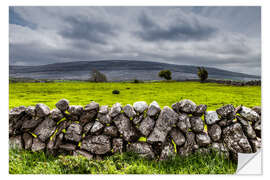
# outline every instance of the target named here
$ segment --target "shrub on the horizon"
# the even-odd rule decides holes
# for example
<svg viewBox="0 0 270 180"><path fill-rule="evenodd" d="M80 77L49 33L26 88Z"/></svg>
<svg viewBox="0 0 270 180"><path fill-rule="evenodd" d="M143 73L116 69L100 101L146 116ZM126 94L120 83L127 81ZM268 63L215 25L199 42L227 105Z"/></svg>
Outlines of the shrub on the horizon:
<svg viewBox="0 0 270 180"><path fill-rule="evenodd" d="M198 72L197 72L199 79L200 77L200 82L205 82L207 80L208 76L208 74L207 70L203 67L198 67Z"/></svg>
<svg viewBox="0 0 270 180"><path fill-rule="evenodd" d="M105 74L102 73L97 70L93 70L90 72L90 76L89 81L92 82L107 82L107 78Z"/></svg>
<svg viewBox="0 0 270 180"><path fill-rule="evenodd" d="M171 80L172 79L171 74L172 74L170 70L164 70L160 71L158 75L160 75L158 76L167 80Z"/></svg>
<svg viewBox="0 0 270 180"><path fill-rule="evenodd" d="M114 90L113 89L112 94L120 94L120 91L118 90Z"/></svg>

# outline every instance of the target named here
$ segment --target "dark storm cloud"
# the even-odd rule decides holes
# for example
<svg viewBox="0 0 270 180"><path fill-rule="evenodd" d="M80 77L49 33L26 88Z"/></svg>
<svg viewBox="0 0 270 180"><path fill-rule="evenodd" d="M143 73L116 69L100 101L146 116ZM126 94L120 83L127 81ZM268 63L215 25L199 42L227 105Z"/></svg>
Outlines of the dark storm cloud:
<svg viewBox="0 0 270 180"><path fill-rule="evenodd" d="M140 23L141 28L142 29L135 33L142 39L148 41L168 40L173 41L178 41L197 40L201 40L206 39L215 34L218 30L217 28L207 24L202 23L197 19L196 18L192 19L188 19L183 22L174 22L164 27L158 24L145 13L141 13L143 14L138 18L139 25Z"/></svg>
<svg viewBox="0 0 270 180"><path fill-rule="evenodd" d="M16 7L10 7L9 29L10 65L35 65L73 61L120 60L131 60L152 61L184 65L207 66L251 74L260 74L261 58L260 7L27 7L20 6Z"/></svg>
<svg viewBox="0 0 270 180"><path fill-rule="evenodd" d="M115 34L112 30L113 26L107 23L101 21L89 20L83 17L74 17L70 16L65 18L65 22L69 24L69 27L59 32L59 34L65 38L67 38L75 40L83 40L95 43L99 43L104 44L106 43L106 36L111 36Z"/></svg>

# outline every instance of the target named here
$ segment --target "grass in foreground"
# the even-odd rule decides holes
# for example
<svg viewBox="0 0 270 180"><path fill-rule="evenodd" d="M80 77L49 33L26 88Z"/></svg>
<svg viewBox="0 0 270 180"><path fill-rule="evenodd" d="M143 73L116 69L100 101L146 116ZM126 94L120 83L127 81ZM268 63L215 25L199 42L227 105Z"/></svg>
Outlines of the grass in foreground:
<svg viewBox="0 0 270 180"><path fill-rule="evenodd" d="M242 104L249 107L261 104L261 86L231 86L213 83L185 82L160 82L138 83L127 83L123 82L103 83L75 82L62 82L60 83L9 83L9 108L11 108L23 105L27 106L39 103L45 103L51 108L55 108L55 105L60 99L65 98L69 100L71 105L80 105L84 106L91 101L97 102L101 105L112 105L117 102L119 102L123 105L132 104L137 101L145 101L150 104L154 100L158 102L161 107L166 106L170 106L181 99L189 99L193 101L197 104L205 104L208 106L208 110L215 110L225 104L232 104L236 106ZM120 94L112 94L112 90L120 90Z"/></svg>
<svg viewBox="0 0 270 180"><path fill-rule="evenodd" d="M166 161L157 161L144 159L139 157L135 154L126 153L122 154L117 154L107 157L103 160L89 160L82 156L75 157L73 156L63 156L55 157L47 155L43 152L32 152L24 150L20 150L11 149L9 152L9 173L12 174L231 174L235 173L237 167L236 163L230 161L215 153L207 155L195 154L185 158L177 156L174 159Z"/></svg>

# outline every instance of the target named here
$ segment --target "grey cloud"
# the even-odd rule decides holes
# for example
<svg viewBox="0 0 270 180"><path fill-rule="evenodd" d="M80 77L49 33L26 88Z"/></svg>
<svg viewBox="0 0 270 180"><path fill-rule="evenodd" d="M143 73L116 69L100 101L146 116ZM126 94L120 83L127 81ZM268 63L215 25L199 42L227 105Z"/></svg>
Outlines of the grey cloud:
<svg viewBox="0 0 270 180"><path fill-rule="evenodd" d="M148 41L154 41L165 40L176 41L197 40L201 40L206 39L210 37L215 34L218 30L216 27L200 22L198 19L194 18L189 20L187 19L183 22L179 22L176 18L175 22L171 22L168 26L164 27L160 25L156 22L148 15L146 13L142 13L142 14L143 15L139 16L138 21L141 27L141 30L137 31L136 34L137 35L142 39Z"/></svg>
<svg viewBox="0 0 270 180"><path fill-rule="evenodd" d="M74 17L70 16L65 18L65 22L69 24L69 27L59 32L60 35L66 38L72 39L75 40L81 40L95 43L106 44L106 36L110 36L115 35L114 31L113 30L113 26L105 22L94 20L90 20L84 17Z"/></svg>

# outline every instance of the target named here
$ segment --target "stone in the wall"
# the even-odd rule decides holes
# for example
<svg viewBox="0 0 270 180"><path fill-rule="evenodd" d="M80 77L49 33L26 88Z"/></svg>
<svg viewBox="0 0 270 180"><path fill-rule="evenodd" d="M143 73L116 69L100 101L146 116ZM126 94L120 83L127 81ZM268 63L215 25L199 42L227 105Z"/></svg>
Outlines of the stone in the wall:
<svg viewBox="0 0 270 180"><path fill-rule="evenodd" d="M58 149L61 144L63 143L64 135L65 134L61 133L56 137L54 148L57 149Z"/></svg>
<svg viewBox="0 0 270 180"><path fill-rule="evenodd" d="M234 119L235 113L235 109L233 105L229 104L227 105L226 105L216 110L217 114L223 118L230 119Z"/></svg>
<svg viewBox="0 0 270 180"><path fill-rule="evenodd" d="M31 149L33 152L39 151L43 151L46 147L46 144L43 142L38 138L33 138L33 143Z"/></svg>
<svg viewBox="0 0 270 180"><path fill-rule="evenodd" d="M75 151L76 149L76 145L72 144L62 144L58 146L60 147L59 148L64 150L67 151Z"/></svg>
<svg viewBox="0 0 270 180"><path fill-rule="evenodd" d="M92 127L90 131L91 134L96 134L96 135L100 134L103 130L104 129L104 125L98 121L95 121L95 122Z"/></svg>
<svg viewBox="0 0 270 180"><path fill-rule="evenodd" d="M50 110L48 106L44 104L40 103L38 104L36 104L35 108L36 112L36 116L41 118L49 115L50 114Z"/></svg>
<svg viewBox="0 0 270 180"><path fill-rule="evenodd" d="M113 137L117 137L118 135L118 131L116 127L114 126L106 126L104 129L103 134L106 135Z"/></svg>
<svg viewBox="0 0 270 180"><path fill-rule="evenodd" d="M211 146L211 149L220 153L221 155L222 153L225 157L229 157L229 150L225 147L223 143L213 142Z"/></svg>
<svg viewBox="0 0 270 180"><path fill-rule="evenodd" d="M202 147L208 146L211 142L211 140L207 133L206 132L202 132L198 134L196 134L196 141L199 146Z"/></svg>
<svg viewBox="0 0 270 180"><path fill-rule="evenodd" d="M193 114L193 115L198 116L202 116L205 112L207 108L207 106L203 104L201 104L197 106Z"/></svg>
<svg viewBox="0 0 270 180"><path fill-rule="evenodd" d="M242 108L240 112L239 113L242 117L248 120L248 121L255 122L259 119L259 115L253 110L244 106L242 106Z"/></svg>
<svg viewBox="0 0 270 180"><path fill-rule="evenodd" d="M144 114L138 114L140 115L135 115L134 119L131 121L136 125L138 125L144 118Z"/></svg>
<svg viewBox="0 0 270 180"><path fill-rule="evenodd" d="M122 109L121 104L119 103L115 103L112 107L109 113L109 115L113 118L120 114Z"/></svg>
<svg viewBox="0 0 270 180"><path fill-rule="evenodd" d="M208 127L208 133L212 140L215 141L219 141L221 137L222 133L222 130L220 126L216 124L213 125L209 126Z"/></svg>
<svg viewBox="0 0 270 180"><path fill-rule="evenodd" d="M257 136L260 137L261 137L261 119L259 119L254 125L254 129L256 133Z"/></svg>
<svg viewBox="0 0 270 180"><path fill-rule="evenodd" d="M191 125L189 120L189 116L186 114L180 114L179 116L177 125L182 132L187 133L189 129L190 127L191 129Z"/></svg>
<svg viewBox="0 0 270 180"><path fill-rule="evenodd" d="M217 123L219 120L220 122L220 120L216 111L209 111L205 113L205 121L207 125L211 125Z"/></svg>
<svg viewBox="0 0 270 180"><path fill-rule="evenodd" d="M160 155L159 160L167 160L175 156L176 154L174 147L171 141L169 140L167 140L164 144L161 151Z"/></svg>
<svg viewBox="0 0 270 180"><path fill-rule="evenodd" d="M172 106L171 106L174 111L179 114L180 113L179 102L172 104Z"/></svg>
<svg viewBox="0 0 270 180"><path fill-rule="evenodd" d="M101 155L101 154L105 154L111 151L111 144L109 136L103 135L99 135L95 136L88 136L83 139L81 145L81 149L88 151L91 153Z"/></svg>
<svg viewBox="0 0 270 180"><path fill-rule="evenodd" d="M151 133L147 139L147 142L152 143L157 142L161 142L161 143L165 142L168 133L172 128L172 127L176 125L176 123L178 120L178 114L176 113L171 109L167 106L166 105L160 113L153 131Z"/></svg>
<svg viewBox="0 0 270 180"><path fill-rule="evenodd" d="M132 118L134 118L136 114L136 112L135 112L133 107L129 104L127 104L127 105L123 107L123 110L127 117Z"/></svg>
<svg viewBox="0 0 270 180"><path fill-rule="evenodd" d="M100 107L98 113L104 115L109 113L109 109L108 105L104 105Z"/></svg>
<svg viewBox="0 0 270 180"><path fill-rule="evenodd" d="M156 116L160 113L161 109L157 102L155 101L153 101L149 106L147 113L147 115L151 117L155 117Z"/></svg>
<svg viewBox="0 0 270 180"><path fill-rule="evenodd" d="M123 139L119 138L113 138L112 145L113 146L112 149L113 153L122 153L124 150L124 143Z"/></svg>
<svg viewBox="0 0 270 180"><path fill-rule="evenodd" d="M177 128L173 128L170 132L169 134L172 138L174 142L177 146L182 146L185 142L185 137L183 133Z"/></svg>
<svg viewBox="0 0 270 180"><path fill-rule="evenodd" d="M237 119L241 124L244 132L247 137L247 138L251 138L252 139L256 138L256 135L255 130L254 130L249 122L243 118L238 116L236 116Z"/></svg>
<svg viewBox="0 0 270 180"><path fill-rule="evenodd" d="M58 109L52 109L50 113L51 114L51 118L56 121L58 121L62 119L63 117L64 119L64 116L60 110Z"/></svg>
<svg viewBox="0 0 270 180"><path fill-rule="evenodd" d="M73 116L77 116L81 115L81 114L83 111L83 107L78 105L73 105L69 106L68 112Z"/></svg>
<svg viewBox="0 0 270 180"><path fill-rule="evenodd" d="M178 107L179 105L179 109L181 113L182 112L190 114L194 113L196 109L196 105L193 101L186 99L180 101Z"/></svg>
<svg viewBox="0 0 270 180"><path fill-rule="evenodd" d="M137 142L133 143L127 144L127 152L133 152L139 154L139 156L146 158L152 159L156 156L155 155L151 146L151 145L145 142Z"/></svg>
<svg viewBox="0 0 270 180"><path fill-rule="evenodd" d="M139 134L137 130L132 126L132 121L123 114L121 114L119 115L113 119L113 120L121 135L123 136L124 140L133 142L137 140L139 138Z"/></svg>
<svg viewBox="0 0 270 180"><path fill-rule="evenodd" d="M38 126L44 119L42 118L32 118L30 119L25 119L23 122L21 128L23 132L24 130L24 132L32 130Z"/></svg>
<svg viewBox="0 0 270 180"><path fill-rule="evenodd" d="M9 148L22 149L23 148L22 137L21 135L17 135L19 136L14 136L9 138Z"/></svg>
<svg viewBox="0 0 270 180"><path fill-rule="evenodd" d="M64 121L60 122L57 126L57 132L54 134L57 135L59 134L62 133L63 130L67 130L67 128L73 123L70 121Z"/></svg>
<svg viewBox="0 0 270 180"><path fill-rule="evenodd" d="M196 137L194 133L193 132L190 132L186 133L186 141L184 145L185 146L180 146L179 148L179 145L177 151L180 156L184 156L185 157L189 155L194 151L198 149L199 147L196 143L195 137Z"/></svg>
<svg viewBox="0 0 270 180"><path fill-rule="evenodd" d="M93 101L91 105L91 103L84 108L82 114L81 112L80 120L80 124L83 126L90 122L94 120L98 113L98 111L94 108L97 108L97 106Z"/></svg>
<svg viewBox="0 0 270 180"><path fill-rule="evenodd" d="M24 142L24 149L28 150L31 149L33 140L33 136L28 133L24 133L22 137Z"/></svg>
<svg viewBox="0 0 270 180"><path fill-rule="evenodd" d="M254 153L258 151L259 151L259 150L261 147L261 139L259 138L255 138L257 139L251 139L249 140L253 151Z"/></svg>
<svg viewBox="0 0 270 180"><path fill-rule="evenodd" d="M93 110L98 112L99 110L99 104L93 101L91 103L87 104L84 108L85 111L92 111ZM102 111L105 109L101 109L101 111L99 112L104 113Z"/></svg>
<svg viewBox="0 0 270 180"><path fill-rule="evenodd" d="M135 102L133 105L134 110L139 113L143 113L148 107L147 103L144 101L137 101L139 102Z"/></svg>
<svg viewBox="0 0 270 180"><path fill-rule="evenodd" d="M86 124L85 125L83 128L83 133L86 134L90 133L90 131L95 122L96 121L92 121L90 122L89 122Z"/></svg>
<svg viewBox="0 0 270 180"><path fill-rule="evenodd" d="M69 108L69 101L65 99L62 99L55 104L58 109L63 112L67 111Z"/></svg>
<svg viewBox="0 0 270 180"><path fill-rule="evenodd" d="M244 134L241 126L239 123L235 123L223 129L223 134L224 142L225 144L233 155L233 159L237 159L237 153L252 153L252 149L249 143L247 138Z"/></svg>
<svg viewBox="0 0 270 180"><path fill-rule="evenodd" d="M83 150L77 150L73 152L74 157L75 156L79 156L80 155L85 157L89 160L92 160L93 159L93 155Z"/></svg>
<svg viewBox="0 0 270 180"><path fill-rule="evenodd" d="M35 128L34 133L35 134L39 137L40 140L44 142L53 134L56 129L56 122L51 119L51 118L47 116L41 123L42 124L40 124Z"/></svg>
<svg viewBox="0 0 270 180"><path fill-rule="evenodd" d="M72 123L67 129L66 133L65 134L65 139L66 139L70 141L79 142L81 140L82 128L80 124L76 123Z"/></svg>
<svg viewBox="0 0 270 180"><path fill-rule="evenodd" d="M261 107L259 106L255 106L251 109L254 111L260 116L261 116Z"/></svg>
<svg viewBox="0 0 270 180"><path fill-rule="evenodd" d="M139 126L139 128L138 128L142 135L146 137L148 137L148 136L152 131L155 125L155 120L148 116L147 117L143 119Z"/></svg>
<svg viewBox="0 0 270 180"><path fill-rule="evenodd" d="M98 113L97 117L99 122L105 125L108 124L110 124L112 122L112 118L107 114L104 114Z"/></svg>
<svg viewBox="0 0 270 180"><path fill-rule="evenodd" d="M216 123L221 127L225 127L230 125L235 121L232 119L222 119Z"/></svg>
<svg viewBox="0 0 270 180"><path fill-rule="evenodd" d="M197 116L194 116L190 117L190 119L191 129L196 133L198 133L203 132L204 128L204 124L201 118Z"/></svg>
<svg viewBox="0 0 270 180"><path fill-rule="evenodd" d="M35 117L36 115L36 113L35 106L29 106L25 109L25 113L30 116Z"/></svg>
<svg viewBox="0 0 270 180"><path fill-rule="evenodd" d="M25 113L26 107L24 106L18 106L20 107L16 107L10 110L9 113L9 123L16 123Z"/></svg>

